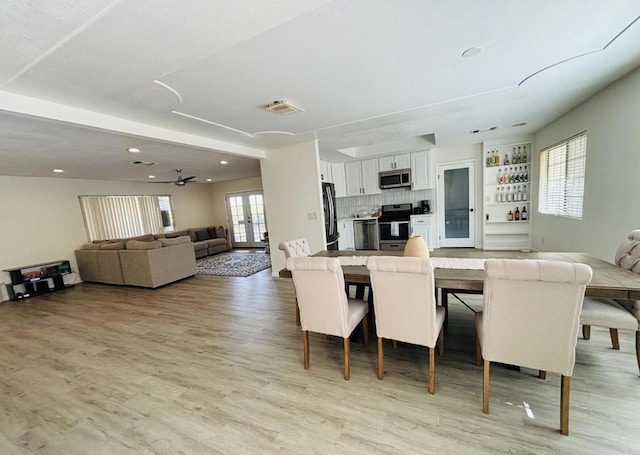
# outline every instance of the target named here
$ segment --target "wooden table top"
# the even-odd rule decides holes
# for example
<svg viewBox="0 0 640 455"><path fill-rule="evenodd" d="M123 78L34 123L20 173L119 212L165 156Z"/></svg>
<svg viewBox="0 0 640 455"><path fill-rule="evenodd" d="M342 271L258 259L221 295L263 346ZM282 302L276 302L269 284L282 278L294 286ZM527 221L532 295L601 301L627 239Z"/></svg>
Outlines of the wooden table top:
<svg viewBox="0 0 640 455"><path fill-rule="evenodd" d="M585 296L596 297L640 300L640 275L631 272L606 261L584 253L562 252L489 251L474 249L437 249L430 253L432 257L445 257L485 259L530 259L551 260L575 263L583 263L589 265L593 271L593 279L587 287ZM462 291L467 290L481 292L483 288L484 270L441 269L435 268L435 287ZM401 252L363 251L320 251L312 256L323 257L388 255L403 255ZM342 266L346 281L353 283L369 283L369 273L365 266ZM279 273L280 277L291 277L290 270L282 269Z"/></svg>

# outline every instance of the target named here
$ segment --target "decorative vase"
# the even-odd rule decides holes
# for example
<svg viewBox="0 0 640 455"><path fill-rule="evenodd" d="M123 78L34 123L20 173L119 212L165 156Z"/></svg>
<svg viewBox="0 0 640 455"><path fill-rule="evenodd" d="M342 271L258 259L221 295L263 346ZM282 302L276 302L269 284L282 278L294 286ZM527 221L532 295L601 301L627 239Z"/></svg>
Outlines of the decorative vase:
<svg viewBox="0 0 640 455"><path fill-rule="evenodd" d="M420 257L429 258L429 251L427 246L422 236L418 235L412 235L408 240L405 247L404 252L404 256L413 257Z"/></svg>

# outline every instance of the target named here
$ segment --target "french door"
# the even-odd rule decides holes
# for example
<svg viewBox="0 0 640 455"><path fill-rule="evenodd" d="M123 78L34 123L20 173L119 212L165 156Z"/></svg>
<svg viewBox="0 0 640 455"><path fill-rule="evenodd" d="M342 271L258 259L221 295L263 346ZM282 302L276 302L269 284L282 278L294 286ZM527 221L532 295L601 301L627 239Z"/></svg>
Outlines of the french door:
<svg viewBox="0 0 640 455"><path fill-rule="evenodd" d="M475 213L474 209L475 203L475 160L437 165L437 200L438 206L437 213L438 219L440 247L475 247Z"/></svg>
<svg viewBox="0 0 640 455"><path fill-rule="evenodd" d="M246 192L230 193L226 195L226 200L232 245L233 248L254 247L264 247L264 235L267 231L264 201L262 191L248 191Z"/></svg>

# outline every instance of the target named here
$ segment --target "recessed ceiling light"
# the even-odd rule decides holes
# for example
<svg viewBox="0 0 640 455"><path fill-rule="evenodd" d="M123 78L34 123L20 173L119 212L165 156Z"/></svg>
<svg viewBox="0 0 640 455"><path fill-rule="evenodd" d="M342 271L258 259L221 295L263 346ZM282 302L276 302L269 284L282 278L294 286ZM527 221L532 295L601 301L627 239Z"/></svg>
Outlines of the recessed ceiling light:
<svg viewBox="0 0 640 455"><path fill-rule="evenodd" d="M153 179L157 177L154 175L149 175L148 178Z"/></svg>
<svg viewBox="0 0 640 455"><path fill-rule="evenodd" d="M528 123L526 122L518 122L520 123L516 123L511 126L513 127L519 127L524 126Z"/></svg>
<svg viewBox="0 0 640 455"><path fill-rule="evenodd" d="M225 165L229 164L228 163L228 161L224 160L220 161L220 164Z"/></svg>
<svg viewBox="0 0 640 455"><path fill-rule="evenodd" d="M481 53L483 48L479 47L472 47L467 49L462 53L462 57L467 58L473 57Z"/></svg>
<svg viewBox="0 0 640 455"><path fill-rule="evenodd" d="M207 178L206 180L207 182L211 182L214 180L210 178Z"/></svg>
<svg viewBox="0 0 640 455"><path fill-rule="evenodd" d="M62 169L53 169L52 171L55 173L62 173L65 171Z"/></svg>
<svg viewBox="0 0 640 455"><path fill-rule="evenodd" d="M131 153L139 153L140 151L140 149L132 147L130 148L128 148L127 151Z"/></svg>

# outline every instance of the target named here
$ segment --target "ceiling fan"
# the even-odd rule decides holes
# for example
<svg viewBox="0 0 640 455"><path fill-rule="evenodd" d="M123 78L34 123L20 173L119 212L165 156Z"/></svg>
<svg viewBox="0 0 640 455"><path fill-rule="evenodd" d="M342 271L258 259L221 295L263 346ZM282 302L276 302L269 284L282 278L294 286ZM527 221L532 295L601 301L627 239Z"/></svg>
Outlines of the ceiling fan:
<svg viewBox="0 0 640 455"><path fill-rule="evenodd" d="M181 174L183 170L181 169L174 169L174 170L177 174L177 179L173 181L158 181L148 182L151 183L171 183L177 186L184 186L188 183L196 183L193 179L197 178L195 177L197 176L182 177Z"/></svg>

